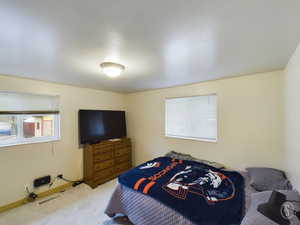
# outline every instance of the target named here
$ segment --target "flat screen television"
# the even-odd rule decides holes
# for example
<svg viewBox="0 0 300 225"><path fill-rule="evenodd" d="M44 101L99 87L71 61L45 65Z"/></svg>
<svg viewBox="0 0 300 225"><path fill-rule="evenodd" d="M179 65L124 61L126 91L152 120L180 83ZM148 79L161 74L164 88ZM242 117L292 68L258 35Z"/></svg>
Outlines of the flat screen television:
<svg viewBox="0 0 300 225"><path fill-rule="evenodd" d="M79 110L79 128L80 144L91 144L98 143L99 141L111 139L120 138L126 137L126 130L125 111L120 111L98 110Z"/></svg>

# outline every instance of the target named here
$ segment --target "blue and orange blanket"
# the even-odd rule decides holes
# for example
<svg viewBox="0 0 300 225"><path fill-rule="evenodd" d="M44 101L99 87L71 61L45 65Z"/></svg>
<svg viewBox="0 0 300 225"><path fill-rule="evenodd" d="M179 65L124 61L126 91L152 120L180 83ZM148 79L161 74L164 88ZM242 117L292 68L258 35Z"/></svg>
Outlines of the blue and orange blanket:
<svg viewBox="0 0 300 225"><path fill-rule="evenodd" d="M140 165L119 176L119 183L144 194L150 196L176 211L198 225L236 225L240 224L244 212L244 178L237 172L226 171L215 168L199 162L173 159L168 157L160 157Z"/></svg>

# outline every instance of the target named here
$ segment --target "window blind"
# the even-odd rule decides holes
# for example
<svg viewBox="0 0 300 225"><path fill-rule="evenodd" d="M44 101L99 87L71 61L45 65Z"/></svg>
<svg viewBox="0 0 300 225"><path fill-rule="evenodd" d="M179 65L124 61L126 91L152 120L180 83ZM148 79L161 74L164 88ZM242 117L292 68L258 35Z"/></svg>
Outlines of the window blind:
<svg viewBox="0 0 300 225"><path fill-rule="evenodd" d="M213 141L217 141L217 97L214 93L213 95L188 97L172 98L165 100L165 132L166 136L171 137L191 139Z"/></svg>
<svg viewBox="0 0 300 225"><path fill-rule="evenodd" d="M45 112L58 113L59 109L59 96L41 95L37 94L25 93L11 92L7 92L1 91L0 94L0 113L12 113L10 114L19 113L24 113L29 112L27 113L37 112L41 113Z"/></svg>

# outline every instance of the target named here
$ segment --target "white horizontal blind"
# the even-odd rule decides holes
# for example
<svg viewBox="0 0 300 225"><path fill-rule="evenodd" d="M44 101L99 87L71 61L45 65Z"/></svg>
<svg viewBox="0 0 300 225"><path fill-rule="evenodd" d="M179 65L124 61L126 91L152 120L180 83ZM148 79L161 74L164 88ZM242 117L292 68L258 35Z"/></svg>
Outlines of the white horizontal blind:
<svg viewBox="0 0 300 225"><path fill-rule="evenodd" d="M59 96L41 95L27 93L9 92L0 92L0 111L59 111Z"/></svg>
<svg viewBox="0 0 300 225"><path fill-rule="evenodd" d="M214 93L213 95L202 96L186 97L166 99L165 104L165 130L166 136L171 137L191 139L211 141L213 142L217 141L217 97Z"/></svg>

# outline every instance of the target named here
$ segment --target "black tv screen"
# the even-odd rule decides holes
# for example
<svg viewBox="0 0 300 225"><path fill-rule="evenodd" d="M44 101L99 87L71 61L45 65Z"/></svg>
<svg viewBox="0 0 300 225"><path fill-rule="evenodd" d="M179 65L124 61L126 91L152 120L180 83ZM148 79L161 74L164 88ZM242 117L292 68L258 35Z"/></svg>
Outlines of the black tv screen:
<svg viewBox="0 0 300 225"><path fill-rule="evenodd" d="M103 140L119 138L126 137L126 130L125 111L119 111L97 110L79 110L79 126L80 144L93 144Z"/></svg>

